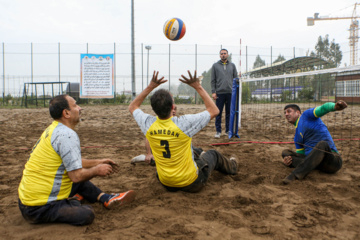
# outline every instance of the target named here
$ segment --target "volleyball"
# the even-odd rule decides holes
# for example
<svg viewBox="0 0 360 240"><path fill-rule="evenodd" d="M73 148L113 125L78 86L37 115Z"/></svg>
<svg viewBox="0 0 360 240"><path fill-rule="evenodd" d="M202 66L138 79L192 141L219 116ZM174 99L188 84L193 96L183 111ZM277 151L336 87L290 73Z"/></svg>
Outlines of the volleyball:
<svg viewBox="0 0 360 240"><path fill-rule="evenodd" d="M168 20L167 20L164 25L163 31L166 37L170 40L174 41L179 40L185 35L186 29L184 22L181 19L177 18L172 18Z"/></svg>

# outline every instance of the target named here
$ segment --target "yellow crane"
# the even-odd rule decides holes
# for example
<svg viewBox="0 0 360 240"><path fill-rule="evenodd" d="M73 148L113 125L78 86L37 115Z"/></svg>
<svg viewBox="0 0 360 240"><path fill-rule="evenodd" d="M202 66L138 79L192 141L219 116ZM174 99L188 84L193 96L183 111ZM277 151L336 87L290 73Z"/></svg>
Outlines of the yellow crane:
<svg viewBox="0 0 360 240"><path fill-rule="evenodd" d="M315 13L313 17L308 17L307 20L307 25L312 27L315 23L315 21L326 20L334 20L351 19L351 22L349 30L350 32L349 42L350 50L350 65L357 65L357 55L358 50L357 48L359 36L359 22L356 18L360 18L356 13L356 9L357 5L360 5L359 3L355 3L353 11L352 16L346 17L323 17L319 16L319 13Z"/></svg>

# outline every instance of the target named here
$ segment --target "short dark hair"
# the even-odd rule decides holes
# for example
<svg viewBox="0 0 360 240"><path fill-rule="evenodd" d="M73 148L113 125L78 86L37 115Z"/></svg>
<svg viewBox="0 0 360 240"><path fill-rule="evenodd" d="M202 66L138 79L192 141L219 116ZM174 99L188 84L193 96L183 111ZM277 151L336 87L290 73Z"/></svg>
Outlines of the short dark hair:
<svg viewBox="0 0 360 240"><path fill-rule="evenodd" d="M294 109L292 110L299 111L301 114L301 110L299 106L295 104L288 104L290 105L286 105L284 109L285 110L289 108Z"/></svg>
<svg viewBox="0 0 360 240"><path fill-rule="evenodd" d="M226 51L228 54L228 50L224 48L222 49L221 49L219 53L221 53L221 51Z"/></svg>
<svg viewBox="0 0 360 240"><path fill-rule="evenodd" d="M56 120L61 118L62 117L62 113L64 109L70 110L68 101L66 97L69 95L65 94L62 94L64 95L60 95L56 96L50 100L49 109L50 114L53 119Z"/></svg>
<svg viewBox="0 0 360 240"><path fill-rule="evenodd" d="M168 91L164 89L159 89L151 96L150 100L153 111L157 114L159 118L163 119L169 117L172 107L173 103L173 99L169 91Z"/></svg>

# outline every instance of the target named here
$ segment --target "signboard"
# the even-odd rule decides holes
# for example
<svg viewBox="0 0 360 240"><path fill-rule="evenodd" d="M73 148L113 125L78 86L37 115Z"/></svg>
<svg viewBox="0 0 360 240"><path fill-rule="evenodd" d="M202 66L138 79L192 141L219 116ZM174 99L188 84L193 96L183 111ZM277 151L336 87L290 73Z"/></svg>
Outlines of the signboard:
<svg viewBox="0 0 360 240"><path fill-rule="evenodd" d="M114 98L114 75L113 58L113 54L81 54L81 67L80 90L80 98Z"/></svg>

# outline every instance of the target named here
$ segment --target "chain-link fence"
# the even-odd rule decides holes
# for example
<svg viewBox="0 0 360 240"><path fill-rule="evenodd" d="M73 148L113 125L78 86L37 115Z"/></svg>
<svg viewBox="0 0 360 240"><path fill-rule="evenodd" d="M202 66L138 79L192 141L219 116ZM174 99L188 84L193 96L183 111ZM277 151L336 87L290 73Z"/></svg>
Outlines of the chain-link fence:
<svg viewBox="0 0 360 240"><path fill-rule="evenodd" d="M222 47L228 49L232 61L237 66L238 72L244 72L252 70L257 55L264 60L266 65L270 65L280 54L287 60L309 54L309 50L298 48L277 48L269 47L263 48L240 45L236 46L214 45L181 45L176 43L168 44L135 44L135 89L132 89L131 60L130 44L111 43L107 44L81 44L59 43L52 44L36 43L19 44L15 43L3 43L1 49L0 67L1 79L0 87L1 97L0 105L6 104L11 99L13 104L21 102L15 99L23 97L24 83L49 82L63 82L80 83L80 54L84 53L101 54L114 54L114 69L115 91L116 95L131 95L133 91L137 94L143 90L151 79L152 74L155 69L169 81L162 86L178 96L179 77L188 70L197 70L199 74L209 71L213 63L219 60L219 52ZM62 91L60 84L48 89L43 88L37 90L33 87L27 91L29 95L49 96L53 92L58 93ZM348 58L346 50L342 59Z"/></svg>

